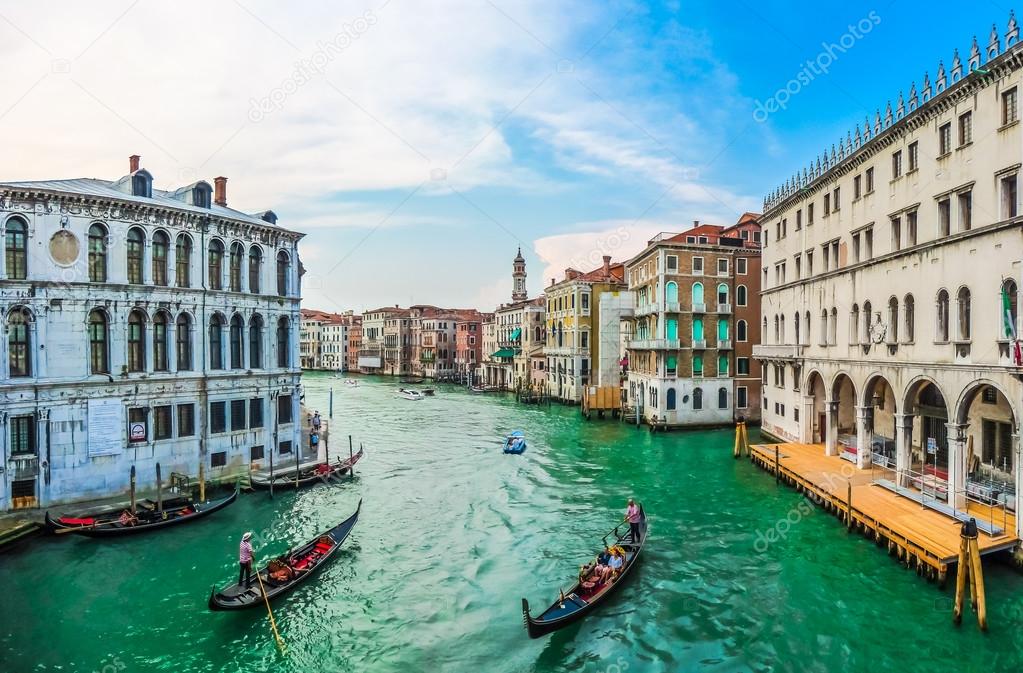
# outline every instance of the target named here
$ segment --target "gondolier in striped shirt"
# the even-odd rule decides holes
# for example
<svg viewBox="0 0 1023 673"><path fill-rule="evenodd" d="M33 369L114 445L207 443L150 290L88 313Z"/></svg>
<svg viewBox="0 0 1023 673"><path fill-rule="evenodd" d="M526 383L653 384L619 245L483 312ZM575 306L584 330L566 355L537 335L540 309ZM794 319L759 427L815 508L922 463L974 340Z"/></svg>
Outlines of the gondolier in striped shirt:
<svg viewBox="0 0 1023 673"><path fill-rule="evenodd" d="M238 584L241 586L244 577L244 586L247 590L251 583L251 578L253 555L253 548L251 544L252 532L247 532L243 534L239 549L239 563L240 567Z"/></svg>
<svg viewBox="0 0 1023 673"><path fill-rule="evenodd" d="M631 539L633 543L640 543L640 529L641 515L639 506L637 506L633 498L629 498L626 511L625 518L630 524Z"/></svg>

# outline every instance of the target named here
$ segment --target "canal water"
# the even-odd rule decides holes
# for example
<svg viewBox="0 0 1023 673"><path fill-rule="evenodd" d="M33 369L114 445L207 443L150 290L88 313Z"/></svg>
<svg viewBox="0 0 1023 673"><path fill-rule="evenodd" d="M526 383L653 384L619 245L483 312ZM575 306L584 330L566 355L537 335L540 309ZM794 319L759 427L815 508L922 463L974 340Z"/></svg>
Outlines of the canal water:
<svg viewBox="0 0 1023 673"><path fill-rule="evenodd" d="M437 396L414 402L395 397L395 380L366 378L354 389L325 373L304 376L307 406L327 412L329 388L335 389L331 451L347 453L347 433L367 449L353 482L295 492L249 495L205 521L164 533L106 542L75 537L37 539L0 558L0 672L384 671L507 672L743 671L1016 670L1023 664L1023 578L1004 566L987 566L990 632L982 635L969 617L958 629L951 624L951 589L942 591L901 567L871 542L846 532L835 518L805 506L799 495L731 454L733 434L729 429L655 434L609 420L586 422L574 407L523 407L504 395L474 396L455 386L438 386ZM278 654L264 610L212 614L205 606L210 587L234 577L240 532L254 530L257 558L277 554L348 516L362 498L362 516L342 554L313 581L273 606L287 654ZM625 587L592 617L543 639L529 640L521 623L520 597L539 609L556 596L619 518L630 495L642 500L652 523L645 557ZM501 437L516 428L525 430L530 446L522 457L501 454Z"/></svg>

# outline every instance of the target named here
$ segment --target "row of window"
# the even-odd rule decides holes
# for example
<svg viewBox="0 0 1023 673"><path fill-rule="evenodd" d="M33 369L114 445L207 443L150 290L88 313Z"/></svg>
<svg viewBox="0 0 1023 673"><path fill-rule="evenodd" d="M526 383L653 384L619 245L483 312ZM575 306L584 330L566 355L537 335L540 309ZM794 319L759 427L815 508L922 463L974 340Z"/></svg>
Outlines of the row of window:
<svg viewBox="0 0 1023 673"><path fill-rule="evenodd" d="M5 225L5 248L6 278L13 280L25 280L28 276L28 224L23 218L13 216ZM110 239L107 228L98 222L90 226L88 237L88 272L90 282L108 282L108 275ZM144 284L145 255L146 239L144 231L138 227L131 227L126 236L126 256L127 282L131 284ZM152 238L150 259L151 283L158 286L169 286L168 268L170 237L165 231L156 231ZM192 288L191 269L193 249L192 237L182 232L175 241L175 287ZM209 243L207 259L208 285L211 290L225 289L224 268L225 247L222 241L215 239ZM227 288L234 292L242 292L242 277L246 254L243 244L236 241L229 246L227 270ZM258 246L252 244L247 253L248 292L258 295L261 291L261 274L264 255ZM276 259L277 295L287 296L289 291L290 255L284 250L278 252Z"/></svg>
<svg viewBox="0 0 1023 673"><path fill-rule="evenodd" d="M264 398L252 398L227 401L210 402L209 428L212 434L264 428ZM293 422L292 395L279 395L277 399L277 425L289 424Z"/></svg>
<svg viewBox="0 0 1023 673"><path fill-rule="evenodd" d="M875 314L871 301L864 302L861 310L859 304L852 304L849 323L849 345L885 342L889 344L912 343L915 339L915 300L912 294L907 294L900 303L897 297L891 296L886 307L886 320L881 319L880 313ZM955 341L965 342L972 339L972 295L969 287L963 286L956 292L956 313L951 316L950 293L942 287L936 295L935 333L934 341L940 343ZM999 321L998 339L1004 338L1018 323L1018 286L1014 280L1006 279L1002 284L999 296ZM832 308L830 315L826 309L822 310L820 326L820 346L837 345L837 309ZM799 312L793 314L794 344L806 345L811 342L811 315L807 310L802 321ZM774 344L788 344L785 315L774 315ZM763 320L763 334L767 334L769 319L765 316ZM1003 300L1008 306L1002 306Z"/></svg>
<svg viewBox="0 0 1023 673"><path fill-rule="evenodd" d="M665 392L665 411L675 411L679 408L678 401L678 391L670 386ZM704 392L701 387L697 387L692 390L691 401L691 409L695 411L704 410ZM747 409L748 401L748 389L744 386L737 386L736 391L736 409ZM728 409L728 388L719 386L717 393L717 409ZM658 390L655 386L648 389L649 402L650 408L658 409Z"/></svg>

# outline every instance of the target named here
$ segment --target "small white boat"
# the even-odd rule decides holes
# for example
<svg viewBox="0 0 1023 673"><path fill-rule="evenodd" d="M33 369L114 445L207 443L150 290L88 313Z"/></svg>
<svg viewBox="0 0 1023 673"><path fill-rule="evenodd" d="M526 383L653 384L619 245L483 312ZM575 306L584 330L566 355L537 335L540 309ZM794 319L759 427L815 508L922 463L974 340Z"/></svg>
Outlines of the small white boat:
<svg viewBox="0 0 1023 673"><path fill-rule="evenodd" d="M345 379L344 383L346 386L353 387L358 387L359 383L357 380L353 379Z"/></svg>
<svg viewBox="0 0 1023 673"><path fill-rule="evenodd" d="M398 392L399 396L403 397L405 399L414 401L423 399L423 394L418 391L410 389L401 388Z"/></svg>

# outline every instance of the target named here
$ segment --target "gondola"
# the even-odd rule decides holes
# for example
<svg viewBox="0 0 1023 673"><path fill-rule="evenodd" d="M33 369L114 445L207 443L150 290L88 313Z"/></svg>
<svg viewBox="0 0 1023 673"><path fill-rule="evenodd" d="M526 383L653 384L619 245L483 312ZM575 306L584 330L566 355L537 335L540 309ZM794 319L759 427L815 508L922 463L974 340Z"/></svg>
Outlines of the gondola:
<svg viewBox="0 0 1023 673"><path fill-rule="evenodd" d="M424 382L426 378L420 377L402 377L399 379L399 383L408 384L419 384Z"/></svg>
<svg viewBox="0 0 1023 673"><path fill-rule="evenodd" d="M349 458L332 463L321 463L302 469L297 473L293 470L275 473L271 479L270 474L265 472L253 473L250 479L252 488L262 490L270 489L271 485L278 489L302 487L322 482L326 483L331 479L351 473L353 466L364 456L364 449L360 446L360 450Z"/></svg>
<svg viewBox="0 0 1023 673"><path fill-rule="evenodd" d="M518 455L524 453L527 447L526 439L523 431L519 430L516 430L507 437L503 446L503 452L507 454L514 454Z"/></svg>
<svg viewBox="0 0 1023 673"><path fill-rule="evenodd" d="M197 503L187 498L183 503L177 498L173 507L168 507L166 502L162 513L155 508L142 510L137 508L134 517L125 509L121 509L117 517L110 513L107 518L97 517L61 517L55 520L46 511L45 520L46 527L55 532L68 532L90 537L116 537L146 532L185 523L202 518L235 502L238 492L236 490L229 495L218 499Z"/></svg>
<svg viewBox="0 0 1023 673"><path fill-rule="evenodd" d="M602 538L606 549L609 536L615 536L616 542L612 547L619 546L625 551L626 560L615 578L604 584L589 588L584 588L578 577L569 591L563 593L555 602L536 618L531 617L528 600L522 599L523 622L530 638L538 638L564 627L588 615L622 584L636 564L646 542L648 529L645 512L640 504L640 540L638 544L631 541L628 522L622 522ZM618 533L623 527L627 530L623 535Z"/></svg>
<svg viewBox="0 0 1023 673"><path fill-rule="evenodd" d="M70 513L66 513L57 518L47 517L43 527L51 534L71 526L84 525L77 522L87 520L104 520L118 518L128 507L125 503L111 505ZM167 510L183 507L191 504L192 500L190 496L180 495L172 495L163 499L163 507ZM159 506L157 501L150 499L143 499L138 501L136 507L145 511L156 510ZM62 521L70 523L61 524Z"/></svg>
<svg viewBox="0 0 1023 673"><path fill-rule="evenodd" d="M326 565L336 554L358 520L362 501L360 500L355 513L341 523L302 545L292 549L256 571L260 577L253 579L249 587L244 587L237 583L231 584L219 592L214 585L208 600L209 609L215 611L238 610L264 606L266 601L271 600L291 591ZM265 587L265 599L260 587Z"/></svg>

